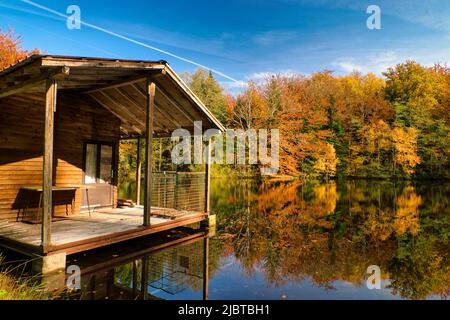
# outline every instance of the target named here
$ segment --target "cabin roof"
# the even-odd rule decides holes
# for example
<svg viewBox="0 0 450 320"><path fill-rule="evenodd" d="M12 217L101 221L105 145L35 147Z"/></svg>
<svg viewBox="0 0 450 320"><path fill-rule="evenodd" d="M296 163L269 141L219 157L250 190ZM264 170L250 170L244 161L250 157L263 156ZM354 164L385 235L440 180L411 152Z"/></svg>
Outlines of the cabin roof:
<svg viewBox="0 0 450 320"><path fill-rule="evenodd" d="M34 96L44 94L46 82L50 77L57 77L58 94L80 94L107 109L121 120L121 130L124 137L139 136L145 134L145 114L147 99L146 91L148 75L151 75L156 87L155 100L154 133L160 136L169 136L174 129L183 128L193 131L194 121L202 121L203 129L215 128L223 131L225 128L183 81L165 60L153 61L134 60L82 57L46 55L34 55L0 72L0 99L9 96L21 96L21 98L30 98Z"/></svg>

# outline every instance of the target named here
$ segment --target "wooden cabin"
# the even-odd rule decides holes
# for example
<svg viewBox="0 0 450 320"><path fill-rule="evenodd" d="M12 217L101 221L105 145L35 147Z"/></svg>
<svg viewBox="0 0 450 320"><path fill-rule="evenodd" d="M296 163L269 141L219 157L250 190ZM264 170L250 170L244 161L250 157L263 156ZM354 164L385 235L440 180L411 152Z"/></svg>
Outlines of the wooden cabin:
<svg viewBox="0 0 450 320"><path fill-rule="evenodd" d="M208 219L209 205L209 166L205 165L204 184L204 207L200 210L180 210L155 206L152 202L152 179L153 143L153 138L170 137L174 129L183 128L193 132L194 121L202 121L203 129L225 129L165 61L142 61L42 55L34 55L0 73L0 245L26 254L52 258L43 261L42 272L52 271L67 255ZM120 139L144 138L146 163L143 173L144 206L128 209L118 209L118 164ZM140 176L140 159L136 176ZM137 190L140 193L140 177Z"/></svg>

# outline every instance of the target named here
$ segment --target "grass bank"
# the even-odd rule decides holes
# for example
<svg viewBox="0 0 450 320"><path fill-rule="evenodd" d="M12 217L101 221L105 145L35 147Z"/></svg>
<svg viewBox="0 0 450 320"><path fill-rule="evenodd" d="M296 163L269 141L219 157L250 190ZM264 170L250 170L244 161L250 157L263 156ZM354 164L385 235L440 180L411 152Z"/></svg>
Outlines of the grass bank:
<svg viewBox="0 0 450 320"><path fill-rule="evenodd" d="M10 266L5 263L4 257L0 255L0 300L36 300L51 299L51 294L45 291L39 282L37 277L28 276L23 273L24 265L18 265Z"/></svg>

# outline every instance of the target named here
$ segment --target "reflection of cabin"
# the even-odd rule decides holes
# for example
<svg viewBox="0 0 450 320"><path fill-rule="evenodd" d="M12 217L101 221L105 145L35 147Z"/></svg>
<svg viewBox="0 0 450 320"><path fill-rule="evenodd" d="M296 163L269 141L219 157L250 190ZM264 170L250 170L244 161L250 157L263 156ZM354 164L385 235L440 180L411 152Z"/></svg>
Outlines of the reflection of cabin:
<svg viewBox="0 0 450 320"><path fill-rule="evenodd" d="M208 299L208 290L209 240L204 232L185 229L179 229L177 233L165 232L137 241L132 239L130 243L111 247L100 252L93 251L86 256L74 255L68 263L79 265L81 274L80 289L71 294L72 298L93 300L104 299L155 299L172 296L176 298L177 294L189 288L205 299ZM55 289L63 289L67 280L62 275L60 286Z"/></svg>
<svg viewBox="0 0 450 320"><path fill-rule="evenodd" d="M202 254L203 248L203 244L200 240L195 242L177 246L173 248L156 253L148 258L149 269L148 274L149 278L148 283L151 288L163 291L171 295L175 295L189 288L198 290L202 287L203 273L203 263L204 255Z"/></svg>
<svg viewBox="0 0 450 320"><path fill-rule="evenodd" d="M193 131L194 121L202 121L203 129L214 128L223 130L222 126L165 61L141 61L35 55L0 73L0 245L28 254L53 255L52 261L64 260L66 255L200 221L206 218L209 210L209 168L203 176L203 197L195 199L205 202L194 210L167 208L174 201L166 203L166 208L156 207L154 203L160 178L145 173L152 172L153 154L153 137L169 137L176 128L184 128ZM143 176L144 206L125 210L117 209L118 159L119 139L144 138L146 163ZM183 198L181 187L173 199ZM137 174L140 178L140 164Z"/></svg>

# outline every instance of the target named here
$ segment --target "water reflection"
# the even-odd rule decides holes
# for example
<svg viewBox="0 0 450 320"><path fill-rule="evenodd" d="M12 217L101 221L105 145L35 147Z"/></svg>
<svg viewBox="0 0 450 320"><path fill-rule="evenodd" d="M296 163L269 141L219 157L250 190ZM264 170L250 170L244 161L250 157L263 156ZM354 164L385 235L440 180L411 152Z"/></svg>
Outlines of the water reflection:
<svg viewBox="0 0 450 320"><path fill-rule="evenodd" d="M429 297L447 297L450 291L450 251L449 241L450 229L449 184L416 186L409 183L397 183L386 181L357 181L317 183L303 183L299 182L283 183L268 182L260 184L255 181L248 180L225 184L216 180L213 205L219 216L219 227L229 252L233 252L235 258L249 276L260 273L268 284L274 287L282 287L297 282L310 281L316 287L333 290L343 281L352 287L357 297L364 297L367 277L366 270L369 265L377 265L381 267L384 286L389 295L412 299L423 299ZM300 291L292 293L298 297L303 297Z"/></svg>
<svg viewBox="0 0 450 320"><path fill-rule="evenodd" d="M121 300L152 299L161 299L172 298L187 291L196 298L207 299L208 290L208 283L207 268L208 264L209 240L204 231L180 230L173 232L169 232L153 237L148 237L139 242L133 241L125 245L115 246L107 249L94 251L79 255L72 256L68 264L81 266L81 290L77 290L62 296L64 298L88 300L109 299Z"/></svg>
<svg viewBox="0 0 450 320"><path fill-rule="evenodd" d="M71 296L80 299L250 299L378 299L403 298L410 299L447 298L450 292L450 183L433 184L384 181L331 181L322 183L284 182L261 182L254 180L213 179L212 184L212 207L217 216L217 237L209 238L203 234L186 242L185 233L193 237L200 231L179 230L135 242L74 256L69 263L82 265L82 290ZM382 273L382 290L370 290L366 287L367 269L371 265L379 265Z"/></svg>

